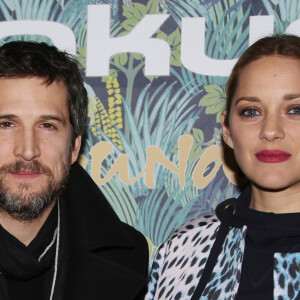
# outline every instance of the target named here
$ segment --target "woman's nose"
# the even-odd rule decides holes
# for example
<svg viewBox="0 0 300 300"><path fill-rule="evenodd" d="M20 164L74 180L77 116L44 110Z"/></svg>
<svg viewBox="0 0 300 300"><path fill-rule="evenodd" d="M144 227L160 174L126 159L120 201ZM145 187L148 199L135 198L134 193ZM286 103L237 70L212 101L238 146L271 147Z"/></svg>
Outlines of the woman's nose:
<svg viewBox="0 0 300 300"><path fill-rule="evenodd" d="M268 141L272 141L277 139L281 139L285 137L285 133L284 129L282 125L282 121L279 116L272 115L268 115L270 116L266 116L262 124L262 126L259 137Z"/></svg>

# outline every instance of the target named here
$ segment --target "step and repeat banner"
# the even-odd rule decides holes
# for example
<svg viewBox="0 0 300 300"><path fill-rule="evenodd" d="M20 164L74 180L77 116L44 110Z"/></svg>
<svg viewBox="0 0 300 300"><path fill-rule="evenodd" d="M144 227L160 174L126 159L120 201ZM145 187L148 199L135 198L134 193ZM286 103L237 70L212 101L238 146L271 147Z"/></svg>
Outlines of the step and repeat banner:
<svg viewBox="0 0 300 300"><path fill-rule="evenodd" d="M230 151L223 148L221 134L220 115L225 106L225 86L227 78L237 59L245 49L259 38L274 33L288 33L300 35L300 0L287 0L144 0L0 0L0 34L1 44L14 40L27 40L44 41L77 56L89 96L89 121L87 134L79 161L97 184L121 220L135 227L146 236L152 251L179 226L188 220L204 214L211 214L218 203L239 193L238 183L243 181L238 172Z"/></svg>

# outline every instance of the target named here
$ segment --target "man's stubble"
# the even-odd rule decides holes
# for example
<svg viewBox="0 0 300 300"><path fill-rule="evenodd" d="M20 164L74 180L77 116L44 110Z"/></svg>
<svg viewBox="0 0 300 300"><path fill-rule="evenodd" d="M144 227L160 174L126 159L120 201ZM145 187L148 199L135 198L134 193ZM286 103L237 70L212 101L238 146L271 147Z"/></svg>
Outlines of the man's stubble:
<svg viewBox="0 0 300 300"><path fill-rule="evenodd" d="M63 163L62 166L61 176L59 178L55 178L50 168L39 162L34 160L35 161L28 162L21 160L16 161L15 163L3 165L0 169L0 211L6 213L14 219L21 221L31 221L37 219L45 210L48 207L57 199L62 192L66 184L68 177L70 166L70 154L69 157L69 161ZM34 191L34 186L30 183L20 183L16 191L12 191L5 183L5 178L8 173L17 173L26 170L44 174L46 183L41 186L40 190Z"/></svg>

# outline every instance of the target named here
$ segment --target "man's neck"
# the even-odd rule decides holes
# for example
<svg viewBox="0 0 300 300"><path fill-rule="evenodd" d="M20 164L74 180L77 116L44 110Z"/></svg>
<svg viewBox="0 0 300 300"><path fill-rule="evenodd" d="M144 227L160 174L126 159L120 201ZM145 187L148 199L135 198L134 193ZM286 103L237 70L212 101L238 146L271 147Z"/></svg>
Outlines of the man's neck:
<svg viewBox="0 0 300 300"><path fill-rule="evenodd" d="M29 221L20 221L13 218L4 212L0 212L0 223L2 227L26 246L28 246L38 233L48 217L55 204L55 201L49 206L45 210L39 218Z"/></svg>

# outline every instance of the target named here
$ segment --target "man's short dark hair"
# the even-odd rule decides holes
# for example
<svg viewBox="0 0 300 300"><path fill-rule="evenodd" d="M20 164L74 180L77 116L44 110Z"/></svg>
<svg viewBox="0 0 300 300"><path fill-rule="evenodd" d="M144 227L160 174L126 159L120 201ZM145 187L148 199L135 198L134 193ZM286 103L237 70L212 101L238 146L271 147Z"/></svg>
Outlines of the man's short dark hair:
<svg viewBox="0 0 300 300"><path fill-rule="evenodd" d="M62 81L66 85L68 96L68 105L70 121L72 128L72 142L74 142L76 137L84 134L87 120L87 110L88 102L87 93L84 87L83 80L79 70L78 63L75 57L65 52L60 51L54 46L50 46L46 43L42 43L21 41L16 41L7 43L0 47L0 78L17 78L36 77L44 79L46 85L56 82Z"/></svg>

